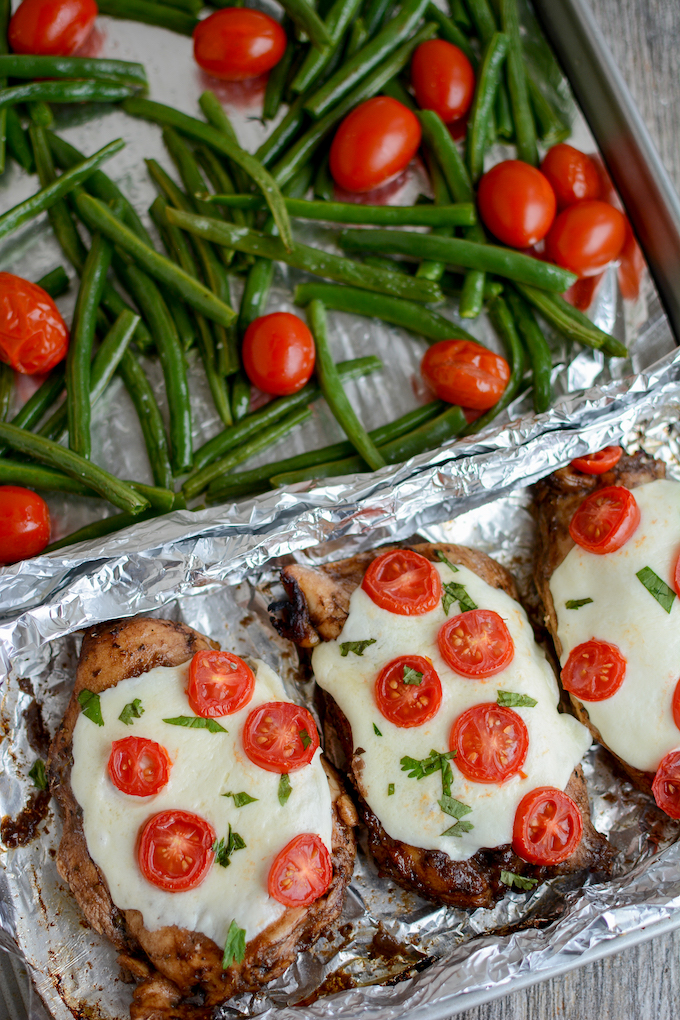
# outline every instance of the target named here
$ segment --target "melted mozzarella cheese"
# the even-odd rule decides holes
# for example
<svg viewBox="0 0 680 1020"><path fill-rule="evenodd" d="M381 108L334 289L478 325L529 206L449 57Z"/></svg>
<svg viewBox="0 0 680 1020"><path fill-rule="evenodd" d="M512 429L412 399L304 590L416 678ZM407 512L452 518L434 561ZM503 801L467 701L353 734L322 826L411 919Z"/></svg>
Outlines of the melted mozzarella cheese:
<svg viewBox="0 0 680 1020"><path fill-rule="evenodd" d="M676 598L668 614L635 575L647 565L672 588L673 574L680 550L680 483L660 479L633 490L642 517L633 536L616 552L598 556L575 545L551 577L550 586L558 621L558 637L562 647L561 661L563 666L574 647L593 638L616 645L627 661L624 682L613 696L603 701L584 703L590 718L611 750L637 769L654 772L667 752L680 746L680 732L674 724L671 707L674 690L680 678L680 599ZM566 609L566 601L589 597L594 601L576 610Z"/></svg>
<svg viewBox="0 0 680 1020"><path fill-rule="evenodd" d="M443 582L454 580L463 585L480 608L495 610L505 621L515 645L514 659L502 672L481 681L463 677L447 667L438 650L437 633L447 619L441 605L422 616L398 616L378 607L360 587L351 595L349 615L339 639L318 645L313 654L313 667L318 684L332 696L350 722L355 749L364 748L359 780L365 799L391 838L422 848L443 851L455 860L466 860L481 848L511 843L514 817L518 804L529 791L542 785L565 789L572 772L591 743L589 732L573 717L557 713L558 689L552 670L534 640L532 629L521 606L505 593L492 587L462 565L455 576L446 564L436 564ZM464 818L475 827L460 836L441 836L456 820L441 812L442 780L440 771L419 781L408 777L399 764L402 756L425 759L432 749L448 752L451 727L462 711L481 703L496 702L499 689L528 695L538 702L534 708L515 708L527 727L530 745L522 771L502 784L481 784L467 780L451 761L454 779L450 793L472 809ZM386 663L406 653L429 657L442 683L442 703L434 719L414 728L399 728L382 716L374 697L375 678ZM375 638L359 657L352 652L343 658L340 643ZM456 603L449 610L449 619L459 611Z"/></svg>
<svg viewBox="0 0 680 1020"><path fill-rule="evenodd" d="M256 684L252 700L241 711L218 719L229 733L218 733L169 725L162 719L193 714L185 692L189 662L175 668L159 667L137 677L123 680L99 696L105 725L101 728L81 714L74 729L72 790L83 811L83 825L89 853L104 875L117 908L139 910L149 931L172 925L205 934L223 946L231 921L235 919L249 941L282 915L285 908L267 894L268 870L279 852L299 833L316 833L330 851L332 822L330 792L318 750L310 764L290 774L292 791L285 807L278 804L279 775L254 765L243 751L241 733L248 715L257 705L270 701L289 701L278 676L261 661L255 660ZM228 836L229 826L243 838L247 847L232 853L228 868L214 863L204 881L195 889L175 893L162 890L144 878L137 863L136 842L140 827L155 813L172 809L189 810L210 822L219 838ZM112 784L107 767L112 742L132 735L151 739L166 748L173 763L168 784L156 795L143 798L126 795ZM145 713L129 727L118 718L125 705L139 697ZM225 792L245 792L258 800L237 809Z"/></svg>

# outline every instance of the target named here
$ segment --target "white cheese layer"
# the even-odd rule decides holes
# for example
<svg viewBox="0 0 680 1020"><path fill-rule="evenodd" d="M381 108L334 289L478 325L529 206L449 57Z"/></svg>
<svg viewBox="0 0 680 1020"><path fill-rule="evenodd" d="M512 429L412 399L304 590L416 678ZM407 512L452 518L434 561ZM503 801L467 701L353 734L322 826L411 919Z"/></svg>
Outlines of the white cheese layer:
<svg viewBox="0 0 680 1020"><path fill-rule="evenodd" d="M445 851L453 860L466 860L482 847L490 848L511 842L514 817L519 801L531 790L542 785L565 788L573 770L591 743L589 732L571 716L557 713L558 689L552 670L535 642L529 622L520 604L461 565L455 575L445 563L436 565L443 580L462 583L479 608L494 610L504 619L515 645L514 659L502 672L483 680L468 679L450 670L439 653L436 636L447 618L441 605L424 615L411 617L396 615L378 607L360 587L351 596L349 615L338 640L320 644L313 652L313 667L318 684L333 697L351 725L354 748L364 748L360 781L368 804L391 837L420 848ZM425 759L432 749L447 752L452 724L463 711L477 704L496 702L499 689L528 695L538 701L535 707L513 709L522 717L529 734L529 747L522 771L502 784L479 784L466 779L453 762L452 796L473 809L464 819L475 827L460 836L441 836L456 820L441 811L442 779L440 771L420 780L409 778L399 765L402 756ZM375 680L385 663L408 653L430 658L442 684L442 702L436 717L421 726L401 729L384 718L374 698ZM375 638L362 654L341 655L340 643ZM459 613L456 602L450 607L448 619ZM394 784L394 794L388 794L390 784Z"/></svg>
<svg viewBox="0 0 680 1020"><path fill-rule="evenodd" d="M262 662L256 659L256 686L251 702L240 711L217 720L229 733L216 733L166 724L162 719L194 714L185 693L189 663L175 668L160 667L138 677L127 679L100 694L104 727L97 726L81 713L74 730L72 790L83 811L83 823L89 854L103 872L117 908L140 910L148 931L174 925L209 936L222 947L231 922L234 918L250 940L283 914L285 908L267 894L268 873L276 856L298 833L317 833L330 851L332 822L329 786L317 751L310 764L290 774L292 791L285 807L278 801L279 774L263 770L250 761L243 750L241 733L248 715L257 705L270 701L290 701L278 676ZM229 826L243 838L247 847L232 853L228 868L214 863L204 881L195 889L175 893L162 890L144 878L137 863L136 842L141 826L155 813L172 809L186 810L208 820L219 838L227 837ZM146 737L166 747L172 761L169 784L156 795L139 799L119 791L110 779L107 766L112 742L130 736ZM126 704L139 697L145 713L129 727L117 719ZM258 800L236 809L233 798L221 795L227 792L245 792Z"/></svg>
<svg viewBox="0 0 680 1020"><path fill-rule="evenodd" d="M680 747L680 732L674 724L671 707L674 690L680 678L680 600L676 597L668 614L635 575L648 566L672 589L673 575L680 551L680 483L660 479L632 490L641 512L641 522L632 537L618 551L600 556L574 546L551 577L550 586L558 621L558 636L562 646L561 662L563 666L573 648L593 638L616 645L627 661L625 680L613 696L603 701L584 703L591 720L600 732L605 743L626 762L640 770L655 772L662 758L671 750ZM590 597L594 601L576 610L566 609L566 601Z"/></svg>

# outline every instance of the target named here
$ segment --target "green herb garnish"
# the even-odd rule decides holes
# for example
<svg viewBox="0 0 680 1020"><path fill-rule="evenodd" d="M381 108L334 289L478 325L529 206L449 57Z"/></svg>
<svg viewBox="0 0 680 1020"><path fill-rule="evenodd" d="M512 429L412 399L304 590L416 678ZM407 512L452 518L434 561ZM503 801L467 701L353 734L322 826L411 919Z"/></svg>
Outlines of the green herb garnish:
<svg viewBox="0 0 680 1020"><path fill-rule="evenodd" d="M139 719L145 710L140 699L135 699L130 703L126 704L118 718L126 725L132 725L135 718Z"/></svg>
<svg viewBox="0 0 680 1020"><path fill-rule="evenodd" d="M230 824L228 834L226 841L224 837L214 843L212 849L215 854L215 862L219 865L226 868L230 865L230 857L233 852L245 848L246 844L242 837L236 832L233 832Z"/></svg>
<svg viewBox="0 0 680 1020"><path fill-rule="evenodd" d="M236 808L240 808L256 801L259 799L251 796L245 792L240 792L236 793L232 792L228 792L221 795L227 797L232 797Z"/></svg>
<svg viewBox="0 0 680 1020"><path fill-rule="evenodd" d="M46 790L48 785L45 768L45 763L39 758L34 764L28 774L33 782L34 786L40 790Z"/></svg>
<svg viewBox="0 0 680 1020"><path fill-rule="evenodd" d="M589 604L593 602L593 598L585 598L581 599L577 599L567 600L565 603L566 608L572 610L576 610L580 608L585 605ZM509 872L505 874L513 874Z"/></svg>
<svg viewBox="0 0 680 1020"><path fill-rule="evenodd" d="M505 707L535 707L537 704L537 700L527 695L514 692L497 690L497 705Z"/></svg>
<svg viewBox="0 0 680 1020"><path fill-rule="evenodd" d="M500 881L510 887L514 886L522 890L529 890L538 884L538 880L533 878L527 878L508 871L501 870Z"/></svg>
<svg viewBox="0 0 680 1020"><path fill-rule="evenodd" d="M401 769L408 773L409 778L420 780L441 770L447 769L450 773L450 766L447 761L457 756L455 751L440 753L435 750L431 750L430 754L427 758L420 760L407 756L400 758Z"/></svg>
<svg viewBox="0 0 680 1020"><path fill-rule="evenodd" d="M421 685L423 678L423 674L407 666L404 666L403 671L403 683L409 685Z"/></svg>
<svg viewBox="0 0 680 1020"><path fill-rule="evenodd" d="M83 715L99 726L104 726L104 722L101 711L100 696L87 689L83 689L78 696L78 700L81 706Z"/></svg>
<svg viewBox="0 0 680 1020"><path fill-rule="evenodd" d="M285 806L292 791L289 775L287 773L283 773L280 779L278 789L278 799L281 806Z"/></svg>
<svg viewBox="0 0 680 1020"><path fill-rule="evenodd" d="M374 721L373 726L374 731L377 736L382 736L382 734Z"/></svg>
<svg viewBox="0 0 680 1020"><path fill-rule="evenodd" d="M361 657L365 649L376 642L376 639L364 639L366 640L350 641L343 642L339 645L341 656L346 657L350 651Z"/></svg>
<svg viewBox="0 0 680 1020"><path fill-rule="evenodd" d="M448 582L443 585L444 593L442 597L442 604L444 611L447 616L450 608L453 603L457 601L462 612L478 609L477 605L471 598L463 585L456 582Z"/></svg>
<svg viewBox="0 0 680 1020"><path fill-rule="evenodd" d="M388 790L387 795L390 796L394 795L395 791L395 784L393 783L389 783L388 786Z"/></svg>
<svg viewBox="0 0 680 1020"><path fill-rule="evenodd" d="M644 586L666 612L670 614L676 594L650 567L645 567L635 574Z"/></svg>
<svg viewBox="0 0 680 1020"><path fill-rule="evenodd" d="M462 833L470 831L474 826L469 822L460 820L466 815L473 811L469 806L445 793L438 802L441 809L444 813L456 819L456 823L440 835L461 837Z"/></svg>
<svg viewBox="0 0 680 1020"><path fill-rule="evenodd" d="M227 733L228 731L213 719L193 716L178 716L180 717L167 718L163 719L164 722L171 725L187 727L188 728L205 729L212 733L216 733L220 732Z"/></svg>
<svg viewBox="0 0 680 1020"><path fill-rule="evenodd" d="M437 556L440 561L445 564L454 572L459 572L459 568L452 563L445 555L442 550L437 550Z"/></svg>
<svg viewBox="0 0 680 1020"><path fill-rule="evenodd" d="M246 933L244 929L240 928L235 920L232 920L228 932L224 952L222 964L222 970L227 969L234 962L241 964L245 956L246 948Z"/></svg>
<svg viewBox="0 0 680 1020"><path fill-rule="evenodd" d="M299 733L303 746L305 750L311 745L312 741L307 730L304 727Z"/></svg>

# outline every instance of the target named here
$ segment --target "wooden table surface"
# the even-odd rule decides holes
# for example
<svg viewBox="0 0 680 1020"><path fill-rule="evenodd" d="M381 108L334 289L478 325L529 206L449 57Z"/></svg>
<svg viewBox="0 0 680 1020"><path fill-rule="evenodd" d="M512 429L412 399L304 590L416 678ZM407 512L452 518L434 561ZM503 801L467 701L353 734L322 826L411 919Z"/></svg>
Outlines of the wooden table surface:
<svg viewBox="0 0 680 1020"><path fill-rule="evenodd" d="M680 1015L680 929L561 976L514 993L485 1005L456 1014L457 1020L677 1020ZM680 0L588 0L676 189L680 192Z"/></svg>

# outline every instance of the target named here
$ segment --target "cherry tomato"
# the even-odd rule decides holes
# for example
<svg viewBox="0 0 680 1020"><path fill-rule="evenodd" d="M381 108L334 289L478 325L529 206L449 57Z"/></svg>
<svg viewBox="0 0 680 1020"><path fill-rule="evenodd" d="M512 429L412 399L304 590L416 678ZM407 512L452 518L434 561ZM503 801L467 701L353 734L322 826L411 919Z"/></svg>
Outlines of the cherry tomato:
<svg viewBox="0 0 680 1020"><path fill-rule="evenodd" d="M680 820L680 750L672 750L661 761L652 784L652 791L657 805L672 818Z"/></svg>
<svg viewBox="0 0 680 1020"><path fill-rule="evenodd" d="M624 452L620 446L608 446L601 450L591 454L572 460L570 466L576 470L586 474L595 475L599 475L605 473L617 464Z"/></svg>
<svg viewBox="0 0 680 1020"><path fill-rule="evenodd" d="M582 816L576 803L564 792L552 787L541 787L530 791L520 802L515 815L512 846L515 853L531 864L549 866L556 865L564 861L575 851L581 840L583 829Z"/></svg>
<svg viewBox="0 0 680 1020"><path fill-rule="evenodd" d="M47 373L66 356L69 339L69 332L52 298L39 286L12 274L0 272L0 360L9 364L18 372L24 374Z"/></svg>
<svg viewBox="0 0 680 1020"><path fill-rule="evenodd" d="M563 687L582 701L601 701L610 698L621 686L625 678L627 662L617 646L603 641L592 639L579 645L572 650L561 673Z"/></svg>
<svg viewBox="0 0 680 1020"><path fill-rule="evenodd" d="M674 722L677 728L680 729L680 679L675 688L672 701L672 711Z"/></svg>
<svg viewBox="0 0 680 1020"><path fill-rule="evenodd" d="M429 612L439 604L442 596L441 579L436 567L421 555L409 549L395 549L387 552L376 558L367 569L362 582L362 587L374 603L381 608L393 613L406 616L419 615Z"/></svg>
<svg viewBox="0 0 680 1020"><path fill-rule="evenodd" d="M598 286L603 277L604 273L600 273L594 276L577 279L564 293L564 298L577 309L581 311L586 311L590 306L592 302Z"/></svg>
<svg viewBox="0 0 680 1020"><path fill-rule="evenodd" d="M242 351L244 367L250 381L263 392L276 395L287 395L297 392L309 381L315 366L315 348L313 336L304 322L296 315L285 312L275 312L255 319L247 328L244 338Z"/></svg>
<svg viewBox="0 0 680 1020"><path fill-rule="evenodd" d="M332 866L329 852L318 835L306 833L293 838L280 852L275 859L270 870L268 880L268 891L270 896L287 907L301 907L308 906L324 894L330 886L332 878Z"/></svg>
<svg viewBox="0 0 680 1020"><path fill-rule="evenodd" d="M270 702L258 706L248 715L243 732L244 749L249 759L264 770L281 774L292 772L310 763L319 745L319 737L313 717L305 708L288 702Z"/></svg>
<svg viewBox="0 0 680 1020"><path fill-rule="evenodd" d="M143 876L151 883L166 891L179 892L195 888L203 882L213 862L214 856L212 848L216 841L216 834L210 823L196 814L179 810L171 810L158 813L150 817L141 829L138 844L138 863Z"/></svg>
<svg viewBox="0 0 680 1020"><path fill-rule="evenodd" d="M10 564L39 554L50 541L50 517L47 505L41 497L31 490L16 486L0 486L0 564Z"/></svg>
<svg viewBox="0 0 680 1020"><path fill-rule="evenodd" d="M408 655L395 658L382 669L376 681L375 688L376 701L383 716L395 725L402 728L410 728L422 725L434 717L439 709L442 698L441 682L430 660L416 655ZM412 674L420 674L420 679Z"/></svg>
<svg viewBox="0 0 680 1020"><path fill-rule="evenodd" d="M456 752L455 764L467 779L480 783L501 783L519 772L526 758L529 740L527 728L519 714L511 709L492 703L475 705L462 713L456 720L451 730L449 749Z"/></svg>
<svg viewBox="0 0 680 1020"><path fill-rule="evenodd" d="M478 191L478 202L481 218L490 231L502 242L512 247L522 249L531 247L544 238L552 226L556 210L556 198L550 183L541 172L529 164L516 160L507 160L495 166L481 178Z"/></svg>
<svg viewBox="0 0 680 1020"><path fill-rule="evenodd" d="M192 708L197 715L206 718L217 717L232 714L238 711L250 702L255 686L255 678L253 672L244 661L237 656L228 652L213 650L204 650L195 654L190 665L187 695Z"/></svg>
<svg viewBox="0 0 680 1020"><path fill-rule="evenodd" d="M466 340L442 340L428 348L421 362L421 372L425 381L439 399L471 409L485 410L491 407L500 399L510 376L510 367L503 357L474 342Z"/></svg>
<svg viewBox="0 0 680 1020"><path fill-rule="evenodd" d="M547 152L540 169L552 186L557 200L557 207L561 210L581 200L599 199L601 190L600 179L596 165L590 157L570 145L562 143L554 146Z"/></svg>
<svg viewBox="0 0 680 1020"><path fill-rule="evenodd" d="M546 238L546 255L549 260L573 272L580 277L588 277L598 273L619 256L625 240L626 232L625 217L616 209L603 201L591 200L579 202L559 213Z"/></svg>
<svg viewBox="0 0 680 1020"><path fill-rule="evenodd" d="M438 644L440 653L451 669L468 678L481 679L492 676L502 671L514 658L514 642L502 618L492 610L477 609L464 612L446 622L439 631Z"/></svg>
<svg viewBox="0 0 680 1020"><path fill-rule="evenodd" d="M286 34L279 23L260 11L245 7L227 7L215 12L197 24L193 33L195 60L205 72L217 78L228 81L241 81L262 75L279 62L285 50L287 42Z"/></svg>
<svg viewBox="0 0 680 1020"><path fill-rule="evenodd" d="M431 39L418 46L413 55L411 66L411 80L418 104L421 108L435 111L446 125L463 117L467 112L473 100L475 84L475 75L470 61L458 47L442 39Z"/></svg>
<svg viewBox="0 0 680 1020"><path fill-rule="evenodd" d="M422 135L420 124L415 114L398 101L386 96L377 96L359 105L341 123L331 144L329 165L334 181L347 191L358 193L370 191L396 177L407 167L419 147Z"/></svg>
<svg viewBox="0 0 680 1020"><path fill-rule="evenodd" d="M618 279L622 297L627 300L638 300L641 282L645 267L644 257L633 232L630 223L626 217L625 224L625 238L623 246L619 254Z"/></svg>
<svg viewBox="0 0 680 1020"><path fill-rule="evenodd" d="M10 20L8 31L8 41L13 52L23 54L68 56L76 52L89 36L99 9L93 0L23 0Z"/></svg>
<svg viewBox="0 0 680 1020"><path fill-rule="evenodd" d="M115 786L124 793L135 796L144 797L156 794L167 784L172 763L166 749L159 744L146 738L130 736L113 742L108 764L109 775Z"/></svg>
<svg viewBox="0 0 680 1020"><path fill-rule="evenodd" d="M591 493L581 504L574 514L569 526L569 532L574 542L591 553L602 555L616 551L624 545L636 530L640 522L640 510L633 494L623 486L608 486Z"/></svg>

